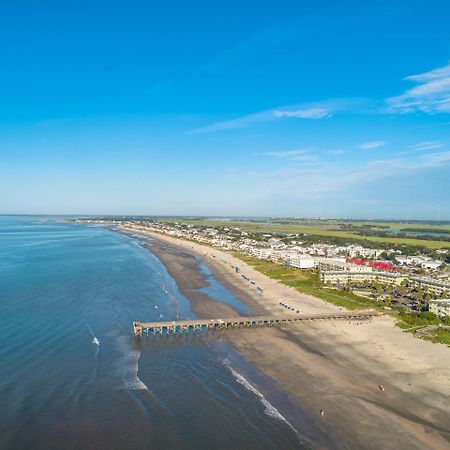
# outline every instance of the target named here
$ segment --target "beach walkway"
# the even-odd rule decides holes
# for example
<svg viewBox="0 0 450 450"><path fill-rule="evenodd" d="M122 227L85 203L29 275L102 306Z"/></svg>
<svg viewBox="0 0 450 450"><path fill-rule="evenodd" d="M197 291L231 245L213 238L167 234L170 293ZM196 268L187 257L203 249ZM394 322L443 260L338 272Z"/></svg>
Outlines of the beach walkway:
<svg viewBox="0 0 450 450"><path fill-rule="evenodd" d="M305 321L330 320L362 320L371 318L380 314L378 311L366 310L365 311L324 313L318 314L308 314L286 317L238 317L226 319L207 319L193 320L173 321L151 322L133 322L133 331L135 336L166 334L181 334L190 332L216 330L232 328L238 328L267 327L279 325L283 325Z"/></svg>

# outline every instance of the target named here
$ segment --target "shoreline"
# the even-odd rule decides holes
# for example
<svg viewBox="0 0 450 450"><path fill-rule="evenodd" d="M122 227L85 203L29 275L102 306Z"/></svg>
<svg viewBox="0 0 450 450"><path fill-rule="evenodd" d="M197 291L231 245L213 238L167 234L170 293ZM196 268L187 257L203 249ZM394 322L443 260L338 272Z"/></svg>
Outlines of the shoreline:
<svg viewBox="0 0 450 450"><path fill-rule="evenodd" d="M445 347L412 338L393 325L393 319L387 316L370 320L369 324L340 322L316 323L272 329L241 330L229 337L224 333L224 339L253 365L267 376L301 408L311 411L317 426L347 448L448 448L450 444L450 414L446 408L447 396L450 389L450 368L444 363L450 357ZM238 315L232 308L208 299L205 293L189 291L182 273L186 260L174 260L170 248L182 249L186 253L200 257L221 284L230 290L257 315L261 313L287 313L279 304L280 299L304 312L329 312L340 308L308 295L302 294L267 277L229 254L213 248L159 234L119 228L152 237L159 245L158 256L165 265L178 264L178 272L172 268L171 274L192 303L193 312L203 317L220 318L224 313ZM233 264L256 283L251 285L232 269ZM265 288L263 296L257 292L255 285ZM194 273L198 268L191 266L188 273ZM194 278L189 282L201 287ZM323 408L326 414L322 418L319 412ZM384 393L378 387L379 383L385 387Z"/></svg>
<svg viewBox="0 0 450 450"><path fill-rule="evenodd" d="M176 282L181 293L187 298L191 305L191 309L194 314L198 316L203 317L213 311L217 315L221 317L235 317L239 315L235 310L227 305L218 302L211 299L207 293L200 291L209 285L203 274L199 271L197 261L192 257L172 246L164 245L163 241L154 240L152 245L144 244L144 247L158 258L164 265L169 273Z"/></svg>

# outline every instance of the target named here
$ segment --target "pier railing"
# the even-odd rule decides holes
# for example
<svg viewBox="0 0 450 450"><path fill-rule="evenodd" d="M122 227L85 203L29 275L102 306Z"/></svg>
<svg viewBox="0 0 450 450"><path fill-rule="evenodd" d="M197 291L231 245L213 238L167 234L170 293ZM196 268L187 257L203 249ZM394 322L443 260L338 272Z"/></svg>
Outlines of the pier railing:
<svg viewBox="0 0 450 450"><path fill-rule="evenodd" d="M378 311L366 310L365 311L325 313L317 314L308 314L286 317L237 317L226 319L207 319L193 320L173 321L151 322L133 322L133 331L135 336L166 334L186 334L190 332L216 330L232 328L240 328L265 327L295 323L306 321L329 320L362 320L371 318L378 315Z"/></svg>

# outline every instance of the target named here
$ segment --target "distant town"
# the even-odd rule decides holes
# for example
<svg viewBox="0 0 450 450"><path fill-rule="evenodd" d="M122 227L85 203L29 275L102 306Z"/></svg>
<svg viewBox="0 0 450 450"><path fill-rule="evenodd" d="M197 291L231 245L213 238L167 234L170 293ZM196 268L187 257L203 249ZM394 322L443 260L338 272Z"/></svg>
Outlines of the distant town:
<svg viewBox="0 0 450 450"><path fill-rule="evenodd" d="M236 252L256 259L269 261L308 273L315 273L324 287L332 287L382 304L385 309L400 308L411 311L428 311L439 317L450 316L450 270L448 262L448 248L434 249L432 258L429 254L410 254L397 246L390 248L374 248L352 243L341 245L327 242L326 236L315 242L311 242L306 233L257 232L246 230L240 226L223 224L217 225L187 223L175 220L168 221L156 220L132 220L128 218L95 218L80 220L108 225L121 225L133 230L159 233L186 240L190 240L227 251Z"/></svg>

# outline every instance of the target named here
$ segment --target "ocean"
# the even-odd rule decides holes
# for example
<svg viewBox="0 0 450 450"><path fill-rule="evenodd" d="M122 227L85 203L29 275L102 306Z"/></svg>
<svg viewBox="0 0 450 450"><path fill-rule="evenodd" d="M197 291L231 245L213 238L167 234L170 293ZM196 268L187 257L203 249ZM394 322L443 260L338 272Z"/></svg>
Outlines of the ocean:
<svg viewBox="0 0 450 450"><path fill-rule="evenodd" d="M0 449L7 449L262 449L298 449L309 447L284 409L289 412L289 399L222 341L219 333L139 339L132 335L132 321L171 320L194 317L188 301L181 293L161 262L141 245L145 237L129 236L100 226L70 222L59 217L15 216L0 216ZM233 294L218 282L205 266L200 266L211 286L205 288L214 299L229 304L245 314L246 309Z"/></svg>

